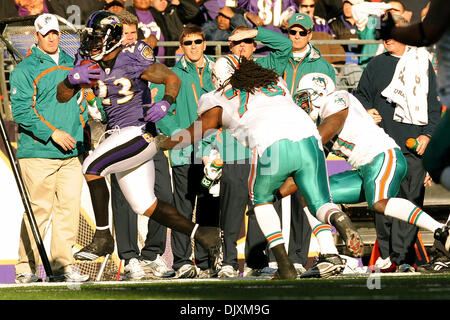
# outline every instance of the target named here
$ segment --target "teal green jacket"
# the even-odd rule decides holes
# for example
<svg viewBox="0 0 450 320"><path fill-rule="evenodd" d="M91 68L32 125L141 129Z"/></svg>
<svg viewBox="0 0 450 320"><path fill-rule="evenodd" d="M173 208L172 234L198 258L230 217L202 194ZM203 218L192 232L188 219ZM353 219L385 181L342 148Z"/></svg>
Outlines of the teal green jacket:
<svg viewBox="0 0 450 320"><path fill-rule="evenodd" d="M188 127L198 118L197 111L199 98L205 93L215 89L211 81L211 69L215 59L205 55L206 62L205 67L200 70L192 63L186 60L183 56L171 70L175 72L181 81L181 86L176 100L171 106L167 115L156 124L163 134L170 136L180 130ZM197 147L192 145L182 149L169 151L169 157L172 166L178 166L192 163L192 153ZM162 97L164 93L164 86L151 84L151 89L155 88L159 89L155 97L155 101L159 101ZM195 150L195 155L200 159L202 155L201 151Z"/></svg>
<svg viewBox="0 0 450 320"><path fill-rule="evenodd" d="M80 155L89 149L89 129L87 125L88 116L84 94L84 90L80 90L68 103L59 103L56 98L57 85L66 78L73 66L73 59L60 48L59 63L55 64L52 58L34 46L31 54L15 67L10 76L10 89L12 112L14 120L18 125L19 134L17 156L19 158L47 158L62 159ZM56 128L69 133L76 141L76 149L69 151L63 151L50 137Z"/></svg>
<svg viewBox="0 0 450 320"><path fill-rule="evenodd" d="M257 27L258 32L255 38L256 41L259 41L266 46L272 50L267 56L257 58L255 61L262 66L269 69L273 70L281 76L282 76L288 62L290 56L292 52L292 42L289 38L284 35L279 33L272 30L261 27Z"/></svg>
<svg viewBox="0 0 450 320"><path fill-rule="evenodd" d="M310 50L302 60L298 61L294 60L293 54L291 52L289 60L283 73L283 78L286 82L290 91L291 95L294 95L297 90L298 84L301 78L306 74L314 72L317 72L325 74L331 77L335 83L336 74L335 70L331 64L322 57L320 51L314 46L310 44Z"/></svg>

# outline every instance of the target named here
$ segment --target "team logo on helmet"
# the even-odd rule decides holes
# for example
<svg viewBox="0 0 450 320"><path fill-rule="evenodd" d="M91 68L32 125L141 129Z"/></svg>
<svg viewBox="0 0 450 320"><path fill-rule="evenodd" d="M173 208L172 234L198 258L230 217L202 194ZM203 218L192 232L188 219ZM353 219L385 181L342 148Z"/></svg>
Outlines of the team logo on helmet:
<svg viewBox="0 0 450 320"><path fill-rule="evenodd" d="M318 115L318 108L322 107L325 104L326 98L329 94L335 91L335 86L333 80L328 76L324 74L320 73L310 73L305 75L300 79L296 93L294 95L294 101L301 107L310 115L313 120L316 120Z"/></svg>
<svg viewBox="0 0 450 320"><path fill-rule="evenodd" d="M312 79L312 80L316 86L320 88L324 88L325 90L326 86L326 81L324 77L318 76L314 76Z"/></svg>
<svg viewBox="0 0 450 320"><path fill-rule="evenodd" d="M118 16L112 15L111 15L107 17L102 19L100 22L100 24L104 26L105 25L111 25L115 27L116 26L121 25L121 22Z"/></svg>

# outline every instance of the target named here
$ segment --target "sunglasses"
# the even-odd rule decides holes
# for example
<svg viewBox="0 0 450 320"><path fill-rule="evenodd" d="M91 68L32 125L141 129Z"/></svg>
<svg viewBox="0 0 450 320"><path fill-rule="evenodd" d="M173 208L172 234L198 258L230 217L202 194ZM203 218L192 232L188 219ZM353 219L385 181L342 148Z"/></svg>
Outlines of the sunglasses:
<svg viewBox="0 0 450 320"><path fill-rule="evenodd" d="M222 17L232 20L230 18L222 13L218 13L218 16L222 16Z"/></svg>
<svg viewBox="0 0 450 320"><path fill-rule="evenodd" d="M309 33L309 31L292 30L289 30L289 34L293 36L295 36L297 33L301 35L300 36L304 37L308 35Z"/></svg>
<svg viewBox="0 0 450 320"><path fill-rule="evenodd" d="M252 38L248 38L244 39L235 41L232 41L233 45L238 45L242 43L243 42L247 44L251 44L254 43L254 39Z"/></svg>
<svg viewBox="0 0 450 320"><path fill-rule="evenodd" d="M193 44L194 43L198 45L203 43L204 40L202 39L195 39L197 40L192 40L194 41L190 40L184 41L182 44L185 46L189 46Z"/></svg>

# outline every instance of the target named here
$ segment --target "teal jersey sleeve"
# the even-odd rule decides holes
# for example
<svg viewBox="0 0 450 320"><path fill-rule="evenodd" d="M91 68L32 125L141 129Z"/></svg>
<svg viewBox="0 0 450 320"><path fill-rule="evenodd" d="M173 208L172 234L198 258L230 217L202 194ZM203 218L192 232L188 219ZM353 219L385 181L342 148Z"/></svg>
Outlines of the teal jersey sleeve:
<svg viewBox="0 0 450 320"><path fill-rule="evenodd" d="M291 54L292 50L292 42L289 38L282 34L262 27L257 27L258 33L254 40L259 41L264 45L271 49L271 52L267 56L259 58L256 61L257 63L266 68L273 70L282 76L289 58Z"/></svg>

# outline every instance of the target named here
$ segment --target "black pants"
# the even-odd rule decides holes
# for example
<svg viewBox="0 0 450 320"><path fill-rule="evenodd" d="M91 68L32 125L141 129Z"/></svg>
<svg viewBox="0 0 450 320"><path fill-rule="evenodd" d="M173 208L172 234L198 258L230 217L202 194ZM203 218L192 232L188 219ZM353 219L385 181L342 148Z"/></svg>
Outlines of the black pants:
<svg viewBox="0 0 450 320"><path fill-rule="evenodd" d="M144 247L140 250L137 242L138 236L137 222L138 216L131 208L125 198L119 186L115 174L111 175L111 194L112 208L119 259L124 259L126 263L132 258L143 258L149 260L154 260L158 254L163 255L166 245L167 228L154 221L149 218L148 225L148 231L145 242ZM153 159L155 166L155 194L158 199L174 205L170 174L168 160L162 151L159 151Z"/></svg>
<svg viewBox="0 0 450 320"><path fill-rule="evenodd" d="M245 215L247 207L251 210L252 206L249 196L248 182L248 178L250 170L250 164L232 163L224 163L222 175L220 182L220 226L224 234L223 259L223 265L231 265L235 270L239 269L237 250L236 245Z"/></svg>
<svg viewBox="0 0 450 320"><path fill-rule="evenodd" d="M397 219L379 214L374 214L375 225L380 254L383 259L390 257L392 261L398 265L406 263L413 265L415 261L415 251L414 247L417 237L418 228L415 226ZM423 184L426 174L422 166L421 158L413 154L405 154L408 166L407 174L400 187L400 190L397 197L409 200L416 205L422 208L423 206L425 194L425 188Z"/></svg>
<svg viewBox="0 0 450 320"><path fill-rule="evenodd" d="M204 188L200 183L204 175L203 168L203 164L190 164L172 167L175 206L181 215L191 220L193 217L194 208L196 215L196 223L202 226L219 226L219 199L210 195L208 189ZM174 258L173 265L173 269L178 270L183 264L193 264L191 257L192 252L190 236L171 230L172 250ZM208 252L196 242L194 251L196 265L203 270L208 269Z"/></svg>

